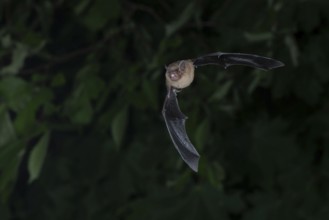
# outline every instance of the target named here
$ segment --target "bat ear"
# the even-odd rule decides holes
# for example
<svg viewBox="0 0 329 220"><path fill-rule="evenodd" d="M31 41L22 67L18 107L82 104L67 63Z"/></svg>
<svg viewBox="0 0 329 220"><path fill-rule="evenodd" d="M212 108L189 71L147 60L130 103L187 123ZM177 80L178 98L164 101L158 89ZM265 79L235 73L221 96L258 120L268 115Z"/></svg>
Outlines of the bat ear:
<svg viewBox="0 0 329 220"><path fill-rule="evenodd" d="M165 67L166 71L168 68L168 66L166 64Z"/></svg>
<svg viewBox="0 0 329 220"><path fill-rule="evenodd" d="M181 61L179 64L179 70L182 72L184 72L186 67L186 65L185 61Z"/></svg>

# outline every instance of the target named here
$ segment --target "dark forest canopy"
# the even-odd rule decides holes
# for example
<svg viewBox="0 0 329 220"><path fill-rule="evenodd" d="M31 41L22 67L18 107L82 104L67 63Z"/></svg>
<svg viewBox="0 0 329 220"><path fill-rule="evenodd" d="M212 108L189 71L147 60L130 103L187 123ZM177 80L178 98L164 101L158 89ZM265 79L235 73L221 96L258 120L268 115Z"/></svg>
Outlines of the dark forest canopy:
<svg viewBox="0 0 329 220"><path fill-rule="evenodd" d="M194 219L291 220L298 219L327 220L329 215L329 43L329 1L279 0L232 1L228 0L182 1L56 0L19 0L13 1L0 1L0 219L41 219ZM193 84L179 94L181 110L189 112L186 127L191 140L201 155L199 173L194 173L183 163L170 140L161 114L162 104L166 93L164 67L173 61L197 56L217 51L251 53L275 58L284 62L286 67L265 72L246 67L231 67L227 69L212 66L199 68Z"/></svg>

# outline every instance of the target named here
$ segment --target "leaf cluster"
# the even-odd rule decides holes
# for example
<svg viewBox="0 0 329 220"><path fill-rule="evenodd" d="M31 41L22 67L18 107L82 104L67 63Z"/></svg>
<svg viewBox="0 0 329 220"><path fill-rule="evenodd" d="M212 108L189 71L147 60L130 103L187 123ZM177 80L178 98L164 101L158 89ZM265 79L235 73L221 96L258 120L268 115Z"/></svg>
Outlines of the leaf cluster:
<svg viewBox="0 0 329 220"><path fill-rule="evenodd" d="M227 0L184 1L54 0L0 1L0 219L64 219L239 219L243 220L284 219L329 219L329 205L329 64L329 3L325 0L306 1L302 0L233 1ZM216 67L198 68L195 83L179 94L181 109L189 118L186 125L189 136L201 155L199 174L195 174L183 163L171 142L161 115L162 104L166 91L164 80L164 66L176 60L195 57L215 51L252 53L272 57L284 62L286 67L269 72L263 72L245 67L231 67L226 70Z"/></svg>

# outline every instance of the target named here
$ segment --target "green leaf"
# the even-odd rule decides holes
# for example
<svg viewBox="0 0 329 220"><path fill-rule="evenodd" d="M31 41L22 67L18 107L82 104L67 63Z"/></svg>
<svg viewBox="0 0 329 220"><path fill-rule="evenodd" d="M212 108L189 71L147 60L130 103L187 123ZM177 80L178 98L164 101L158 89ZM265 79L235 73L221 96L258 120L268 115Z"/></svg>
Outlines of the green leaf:
<svg viewBox="0 0 329 220"><path fill-rule="evenodd" d="M16 138L16 134L11 120L7 111L2 107L0 109L0 148Z"/></svg>
<svg viewBox="0 0 329 220"><path fill-rule="evenodd" d="M298 21L300 28L303 32L310 32L318 27L321 23L321 15L320 11L321 7L320 8L318 4L314 4L313 2L303 1L302 0L300 8L298 11L298 15L296 16L296 20ZM329 8L327 7L326 7L327 9Z"/></svg>
<svg viewBox="0 0 329 220"><path fill-rule="evenodd" d="M32 99L32 89L30 85L27 82L20 78L12 76L10 76L3 78L0 82L0 95L8 106L12 109L12 110L17 111L21 110L25 108L27 103Z"/></svg>
<svg viewBox="0 0 329 220"><path fill-rule="evenodd" d="M298 66L299 62L299 49L297 45L296 40L293 36L289 35L288 34L285 38L285 43L288 47L290 54L292 62L294 66Z"/></svg>
<svg viewBox="0 0 329 220"><path fill-rule="evenodd" d="M50 103L53 97L53 94L51 90L46 88L36 88L29 97L34 97L32 98L26 99L26 102L24 103L24 107L20 108L16 113L17 113L17 117L15 117L14 124L15 129L18 135L25 134L28 132L32 131L37 128L38 124L36 120L37 111L40 110L39 112L41 113L43 112L40 107L44 106Z"/></svg>
<svg viewBox="0 0 329 220"><path fill-rule="evenodd" d="M120 2L117 0L107 1L109 0L98 0L94 1L85 18L84 17L84 22L89 29L93 31L97 31L104 27L107 23L108 21L116 19L118 17L120 10Z"/></svg>
<svg viewBox="0 0 329 220"><path fill-rule="evenodd" d="M298 80L298 81L295 82L294 91L297 96L306 102L310 105L315 105L319 100L324 90L323 85L318 80L314 78L310 75L301 75Z"/></svg>
<svg viewBox="0 0 329 220"><path fill-rule="evenodd" d="M18 141L13 141L0 148L0 196L2 200L6 200L9 196L11 192L15 182L18 169L19 165L21 162L22 156L24 153L24 145L22 142Z"/></svg>
<svg viewBox="0 0 329 220"><path fill-rule="evenodd" d="M202 149L207 142L208 136L210 131L210 127L208 118L207 118L199 125L195 133L195 143L198 149Z"/></svg>
<svg viewBox="0 0 329 220"><path fill-rule="evenodd" d="M218 101L223 99L228 93L233 84L233 82L231 79L230 81L226 81L225 84L224 84L217 89L210 98L209 100L212 101Z"/></svg>
<svg viewBox="0 0 329 220"><path fill-rule="evenodd" d="M1 44L3 48L9 48L12 44L13 43L12 40L11 36L7 34L8 35L4 35L1 39Z"/></svg>
<svg viewBox="0 0 329 220"><path fill-rule="evenodd" d="M48 131L40 138L39 142L35 145L30 154L28 162L29 182L30 183L37 179L39 177L46 155L49 142L50 132Z"/></svg>
<svg viewBox="0 0 329 220"><path fill-rule="evenodd" d="M28 55L28 49L25 45L21 44L17 44L15 49L14 50L12 55L12 59L11 64L1 69L0 70L0 74L2 75L9 74L13 75L18 73L23 66L24 64L24 62Z"/></svg>
<svg viewBox="0 0 329 220"><path fill-rule="evenodd" d="M89 101L85 100L81 100L79 107L71 117L72 121L79 124L85 124L89 123L92 119L93 115L93 109Z"/></svg>
<svg viewBox="0 0 329 220"><path fill-rule="evenodd" d="M72 94L66 101L64 108L65 114L74 122L80 124L85 124L89 123L92 119L94 115L94 109L92 103L93 100L99 99L99 96L104 93L105 86L105 82L101 78L96 75L98 70L96 65L86 65L80 70L76 78L77 84Z"/></svg>
<svg viewBox="0 0 329 220"><path fill-rule="evenodd" d="M264 77L264 75L261 71L257 70L254 71L254 76L253 80L248 87L248 93L251 94L252 94L252 93L259 85L261 81Z"/></svg>
<svg viewBox="0 0 329 220"><path fill-rule="evenodd" d="M47 40L44 39L42 34L29 30L28 33L27 32L22 40L23 44L27 46L30 50L29 52L32 54L36 54L41 51L42 51L45 46L46 46Z"/></svg>
<svg viewBox="0 0 329 220"><path fill-rule="evenodd" d="M245 31L244 36L247 40L247 41L252 42L258 42L271 40L273 36L271 32L255 33L246 32Z"/></svg>
<svg viewBox="0 0 329 220"><path fill-rule="evenodd" d="M113 122L112 123L112 135L117 146L120 147L120 144L121 146L123 140L124 134L126 130L128 118L128 108L126 107L118 113L114 118Z"/></svg>
<svg viewBox="0 0 329 220"><path fill-rule="evenodd" d="M166 25L166 36L168 37L172 35L173 34L185 24L191 17L195 12L195 6L194 2L190 2L185 8L178 19L174 21L170 24Z"/></svg>
<svg viewBox="0 0 329 220"><path fill-rule="evenodd" d="M142 87L144 95L154 110L157 109L158 105L157 92L156 85L155 83L148 80L144 80L142 84Z"/></svg>
<svg viewBox="0 0 329 220"><path fill-rule="evenodd" d="M91 0L81 0L83 1L79 1L79 2L74 8L75 13L79 15L88 8L88 4L89 5Z"/></svg>
<svg viewBox="0 0 329 220"><path fill-rule="evenodd" d="M51 86L55 87L59 87L65 85L66 81L65 75L61 73L59 73L55 75L52 79Z"/></svg>

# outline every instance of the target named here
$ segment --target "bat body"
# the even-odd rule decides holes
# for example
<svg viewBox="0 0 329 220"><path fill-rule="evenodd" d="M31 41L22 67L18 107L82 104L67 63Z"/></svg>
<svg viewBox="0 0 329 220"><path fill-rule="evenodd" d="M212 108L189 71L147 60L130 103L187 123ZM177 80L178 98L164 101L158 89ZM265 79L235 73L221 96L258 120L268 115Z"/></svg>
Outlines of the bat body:
<svg viewBox="0 0 329 220"><path fill-rule="evenodd" d="M182 60L171 63L166 69L165 78L166 76L167 94L164 103L162 113L170 136L173 142L175 147L183 159L193 171L198 172L198 164L200 156L186 134L185 126L185 122L187 118L181 111L178 104L177 96L177 92L189 86L193 82L194 78L195 67L207 65L220 65L226 68L233 65L242 65L265 70L269 70L283 66L283 63L274 59L251 54L235 53L227 53L218 52L209 54L193 59Z"/></svg>

